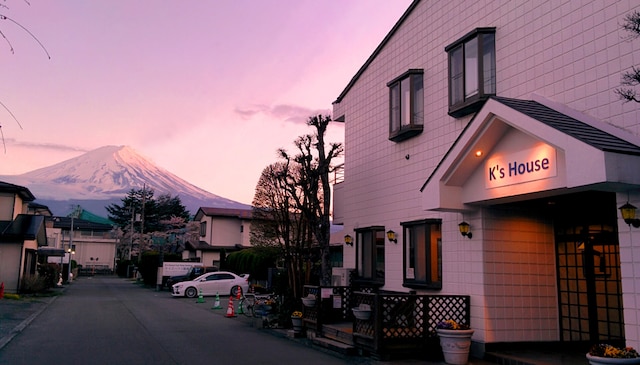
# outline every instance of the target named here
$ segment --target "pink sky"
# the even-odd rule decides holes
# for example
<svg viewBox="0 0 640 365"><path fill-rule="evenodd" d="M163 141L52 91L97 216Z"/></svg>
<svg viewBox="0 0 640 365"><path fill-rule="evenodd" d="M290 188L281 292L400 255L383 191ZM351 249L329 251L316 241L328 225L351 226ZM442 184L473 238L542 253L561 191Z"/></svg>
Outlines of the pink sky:
<svg viewBox="0 0 640 365"><path fill-rule="evenodd" d="M0 65L3 75L0 87L0 102L10 109L23 128L4 110L0 109L0 121L7 151L0 149L0 175L18 174L54 164L106 145L128 145L159 166L212 193L247 204L251 203L257 181L264 167L276 161L278 147L293 151L293 141L299 136L313 131L304 124L310 115L331 113L331 104L408 7L412 0L268 0L150 1L65 0L61 1L8 1L0 12L24 26L43 44L51 59L28 33L8 20L0 21L0 28L14 49L0 38ZM336 122L328 130L327 141L343 142L344 127Z"/></svg>

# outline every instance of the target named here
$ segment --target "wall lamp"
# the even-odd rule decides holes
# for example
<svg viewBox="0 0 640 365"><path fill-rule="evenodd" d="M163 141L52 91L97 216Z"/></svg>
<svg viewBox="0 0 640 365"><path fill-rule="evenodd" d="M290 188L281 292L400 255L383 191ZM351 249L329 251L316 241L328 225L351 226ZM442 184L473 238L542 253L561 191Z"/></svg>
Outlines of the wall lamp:
<svg viewBox="0 0 640 365"><path fill-rule="evenodd" d="M397 244L397 240L396 233L392 230L390 230L386 232L387 237L390 242L393 242Z"/></svg>
<svg viewBox="0 0 640 365"><path fill-rule="evenodd" d="M466 237L470 239L472 238L472 232L470 232L470 225L465 221L464 221L459 224L459 230L462 235L462 236Z"/></svg>
<svg viewBox="0 0 640 365"><path fill-rule="evenodd" d="M353 246L353 240L352 236L348 235L345 235L344 238L344 243L349 246Z"/></svg>
<svg viewBox="0 0 640 365"><path fill-rule="evenodd" d="M620 207L619 209L621 213L622 217L627 224L636 228L640 228L640 219L635 218L637 208L627 202L627 203Z"/></svg>

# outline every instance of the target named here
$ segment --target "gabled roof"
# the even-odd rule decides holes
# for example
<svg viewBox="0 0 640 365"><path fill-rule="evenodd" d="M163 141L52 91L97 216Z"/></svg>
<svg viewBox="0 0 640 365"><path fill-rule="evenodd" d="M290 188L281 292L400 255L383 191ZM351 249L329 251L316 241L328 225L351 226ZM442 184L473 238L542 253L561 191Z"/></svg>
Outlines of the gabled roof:
<svg viewBox="0 0 640 365"><path fill-rule="evenodd" d="M491 97L470 121L432 172L422 187L423 208L427 210L462 211L470 204L487 204L526 199L583 190L623 190L640 186L640 169L620 169L619 166L640 166L640 138L568 107L534 96L535 100L523 100L498 97ZM502 158L506 154L515 158L532 158L540 153L552 159L553 168L546 171L549 175L543 175L542 170L535 177L499 184L495 174L494 166L507 164Z"/></svg>
<svg viewBox="0 0 640 365"><path fill-rule="evenodd" d="M536 120L603 151L635 155L640 155L640 147L576 119L532 100L524 100L499 97L491 97L499 102Z"/></svg>
<svg viewBox="0 0 640 365"><path fill-rule="evenodd" d="M31 193L29 189L25 187L0 181L0 192L12 193L19 195L22 200L26 202L30 202L36 200L35 196Z"/></svg>
<svg viewBox="0 0 640 365"><path fill-rule="evenodd" d="M40 215L20 214L16 218L16 219L7 224L0 234L0 242L21 242L29 240L37 240L39 245L46 245L46 237L44 221L45 221L45 217Z"/></svg>
<svg viewBox="0 0 640 365"><path fill-rule="evenodd" d="M204 207L200 207L197 212L194 218L195 222L199 220L204 216L219 217L233 217L241 219L252 219L252 209L240 209L224 208Z"/></svg>
<svg viewBox="0 0 640 365"><path fill-rule="evenodd" d="M344 97L355 84L363 73L378 55L394 34L420 1L421 0L414 0L389 32L366 61L352 78L345 88L333 103L340 103Z"/></svg>

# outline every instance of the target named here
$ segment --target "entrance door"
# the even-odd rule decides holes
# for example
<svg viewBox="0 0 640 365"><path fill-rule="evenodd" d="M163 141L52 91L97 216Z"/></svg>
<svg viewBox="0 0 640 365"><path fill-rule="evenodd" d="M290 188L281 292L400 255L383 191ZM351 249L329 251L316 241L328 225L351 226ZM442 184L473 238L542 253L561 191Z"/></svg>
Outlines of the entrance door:
<svg viewBox="0 0 640 365"><path fill-rule="evenodd" d="M561 337L561 341L585 341L592 343L603 341L611 342L624 341L622 293L620 275L619 247L617 234L615 200L605 199L598 204L590 195L591 208L573 210L579 217L573 216L584 223L577 223L575 219L557 216L555 222L555 227L558 289ZM612 208L614 214L609 214Z"/></svg>

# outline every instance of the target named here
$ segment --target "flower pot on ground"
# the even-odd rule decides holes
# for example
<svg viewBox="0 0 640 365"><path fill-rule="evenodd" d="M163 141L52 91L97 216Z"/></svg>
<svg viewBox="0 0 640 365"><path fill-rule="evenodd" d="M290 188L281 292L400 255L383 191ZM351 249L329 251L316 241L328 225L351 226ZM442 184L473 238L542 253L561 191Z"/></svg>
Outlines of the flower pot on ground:
<svg viewBox="0 0 640 365"><path fill-rule="evenodd" d="M591 347L590 351L586 355L590 365L602 365L609 364L607 365L626 364L640 364L640 354L634 349L629 347L625 348L620 348L606 344L599 344Z"/></svg>
<svg viewBox="0 0 640 365"><path fill-rule="evenodd" d="M299 333L302 332L303 327L302 322L302 313L298 311L295 311L291 316L292 326L293 324L293 329L295 333Z"/></svg>
<svg viewBox="0 0 640 365"><path fill-rule="evenodd" d="M460 365L467 364L468 360L471 343L471 338L474 332L474 331L467 326L459 324L452 320L447 320L437 324L436 331L438 335L446 364Z"/></svg>

